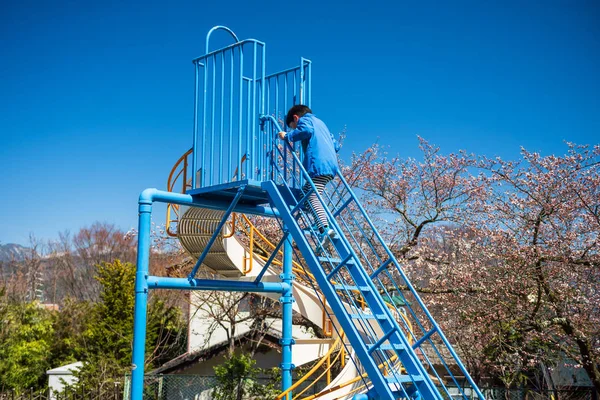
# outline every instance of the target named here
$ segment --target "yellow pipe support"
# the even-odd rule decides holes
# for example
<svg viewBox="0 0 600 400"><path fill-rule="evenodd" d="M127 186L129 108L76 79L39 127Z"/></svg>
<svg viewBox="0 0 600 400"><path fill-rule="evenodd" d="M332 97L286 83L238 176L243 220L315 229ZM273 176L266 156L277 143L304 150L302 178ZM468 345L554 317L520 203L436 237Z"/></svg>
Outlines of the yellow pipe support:
<svg viewBox="0 0 600 400"><path fill-rule="evenodd" d="M230 224L231 226L231 232L228 234L223 236L224 239L233 237L235 233L236 219L236 213L231 213L232 216Z"/></svg>
<svg viewBox="0 0 600 400"><path fill-rule="evenodd" d="M327 358L327 377L326 375L327 381L328 386L331 382L331 357L330 354Z"/></svg>
<svg viewBox="0 0 600 400"><path fill-rule="evenodd" d="M314 379L312 383L305 388L294 396L293 399L298 399L302 394L308 390L322 378L330 369L327 369L324 371L318 376ZM334 359L332 363L334 365L336 364L340 357L341 352L338 352Z"/></svg>
<svg viewBox="0 0 600 400"><path fill-rule="evenodd" d="M323 334L327 337L331 337L333 334L333 324L331 320L326 312L326 303L327 301L324 294L322 295L321 296L321 300L324 306L323 309L322 323L323 325Z"/></svg>
<svg viewBox="0 0 600 400"><path fill-rule="evenodd" d="M191 148L178 159L171 171L168 178L167 187L168 191L172 192L179 177L183 175L183 183L181 193L185 193L188 186L187 180L188 156L193 153L193 148ZM166 223L166 234L174 238L177 234L171 230L171 223L177 223L179 218L178 212L179 206L171 203L167 204ZM177 217L177 219L171 219L171 209ZM183 168L174 176L179 167L183 161Z"/></svg>
<svg viewBox="0 0 600 400"><path fill-rule="evenodd" d="M187 157L193 152L193 148L191 148L184 154L180 157L171 171L171 172L168 179L168 183L167 185L168 191L172 191L173 187L174 187L175 181L172 181L173 174L174 174L177 168L182 161L184 161L184 165L187 166ZM186 181L184 178L184 186ZM185 190L184 191L181 193L185 193ZM184 188L185 189L185 185Z"/></svg>
<svg viewBox="0 0 600 400"><path fill-rule="evenodd" d="M252 271L253 267L254 241L254 234L255 230L253 225L250 230L250 246L249 259L250 257L249 264L249 268L243 272L245 273L243 274L247 274Z"/></svg>
<svg viewBox="0 0 600 400"><path fill-rule="evenodd" d="M253 249L254 237L254 232L262 240L273 250L277 247L267 239L254 225L248 218L248 217L242 214L242 217L245 223L249 226L250 232L250 268L246 271L244 271L244 275L248 273L252 270ZM323 308L323 332L326 337L331 337L333 333L333 324L327 313L325 308ZM312 279L314 278L311 273L307 273L302 269L301 265L294 261L293 260L293 265L297 268L293 268L293 272L297 274L300 272L300 276L306 274ZM277 252L281 255L283 255L282 251Z"/></svg>
<svg viewBox="0 0 600 400"><path fill-rule="evenodd" d="M343 335L336 339L334 343L330 347L330 348L323 358L308 372L301 378L289 388L276 397L276 400L280 400L285 396L287 399L287 394L295 389L299 386L305 381L315 372L320 368L325 361L327 357L331 355L340 344L342 339Z"/></svg>

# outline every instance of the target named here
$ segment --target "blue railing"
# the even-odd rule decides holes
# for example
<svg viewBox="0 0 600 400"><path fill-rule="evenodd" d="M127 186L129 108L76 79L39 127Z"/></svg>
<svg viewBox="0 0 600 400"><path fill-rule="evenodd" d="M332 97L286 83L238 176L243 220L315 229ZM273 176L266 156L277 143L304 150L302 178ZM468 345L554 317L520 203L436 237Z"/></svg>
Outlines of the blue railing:
<svg viewBox="0 0 600 400"><path fill-rule="evenodd" d="M396 377L401 383L414 358L403 356L393 348L399 344L390 340L391 329L384 334L380 326L362 312L365 302L374 310L378 309L379 301L385 305L378 310L390 319L405 337L404 345L408 346L432 382L439 388L442 397L450 398L457 395L456 390L449 387L458 387L462 398L471 398L474 392L480 400L484 398L450 343L436 322L390 249L386 244L348 183L340 173L319 198L323 205L329 220L339 236L339 241L324 247L313 227L315 222L311 214L302 210L307 197L298 191L304 181L310 182L312 190L317 191L292 147L286 142L273 140L272 180L279 186L283 196L290 205L291 212L299 227L310 234L305 237L314 253L318 252L319 267L327 278L327 282L335 288L339 299L366 343L371 343L371 349L388 349L372 352L371 357L387 377ZM267 116L263 120L274 136L280 129L275 118ZM359 288L364 284L378 294L377 298L370 298ZM402 360L403 373L394 354ZM460 370L460 378L455 376L455 370ZM400 318L404 311L409 318ZM406 395L410 394L407 388L403 387ZM413 380L413 387L418 384Z"/></svg>
<svg viewBox="0 0 600 400"><path fill-rule="evenodd" d="M281 119L292 105L301 103L310 105L311 89L311 61L302 58L300 66L266 76L266 44L254 39L239 40L229 28L218 26L209 31L206 40L206 54L193 60L195 72L194 119L192 170L192 188L206 187L241 180L267 181L271 175L270 160L271 137L260 129L259 116L267 113ZM215 30L226 30L236 42L217 50L209 51L209 38Z"/></svg>
<svg viewBox="0 0 600 400"><path fill-rule="evenodd" d="M262 141L260 137L255 137L258 129L258 114L263 110L264 104L259 104L257 81L262 80L264 85L265 44L253 39L240 41L221 49L210 52L193 60L195 67L194 130L193 156L192 169L200 173L193 175L192 188L203 187L228 182L236 169L240 172L239 177L251 177L255 168L261 168L266 161L254 156ZM247 162L242 164L242 158L247 155Z"/></svg>

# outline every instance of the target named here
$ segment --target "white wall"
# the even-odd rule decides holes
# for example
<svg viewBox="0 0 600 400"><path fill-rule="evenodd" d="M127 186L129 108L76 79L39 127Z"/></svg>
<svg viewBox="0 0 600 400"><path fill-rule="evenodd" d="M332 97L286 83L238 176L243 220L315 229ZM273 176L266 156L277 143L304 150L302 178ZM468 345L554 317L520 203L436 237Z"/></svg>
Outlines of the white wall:
<svg viewBox="0 0 600 400"><path fill-rule="evenodd" d="M84 366L82 362L76 362L71 364L66 365L47 371L46 373L48 376L49 398L53 400L56 399L56 392L60 392L64 389L65 385L70 385L77 382L77 378L73 374Z"/></svg>

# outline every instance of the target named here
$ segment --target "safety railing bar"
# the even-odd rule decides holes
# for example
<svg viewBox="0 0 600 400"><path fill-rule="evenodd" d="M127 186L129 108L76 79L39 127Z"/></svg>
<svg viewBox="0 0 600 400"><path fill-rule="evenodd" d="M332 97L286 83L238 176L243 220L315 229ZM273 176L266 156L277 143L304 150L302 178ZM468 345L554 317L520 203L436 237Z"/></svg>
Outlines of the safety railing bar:
<svg viewBox="0 0 600 400"><path fill-rule="evenodd" d="M435 368L433 368L433 364L430 360L430 358L425 351L421 346L423 343L428 342L433 350L437 356L437 358L453 381L457 387L461 387L460 386L455 376L452 372L446 361L445 357L440 352L437 345L431 340L431 336L438 332L439 335L439 331L434 328L427 332L424 336L412 345L412 348L415 349L419 348L422 353L424 359L425 359L438 380L442 382L441 385L446 391L446 386Z"/></svg>
<svg viewBox="0 0 600 400"><path fill-rule="evenodd" d="M421 332L425 332L425 328L421 323L419 319L408 301L398 288L395 281L386 269L386 273L388 276L388 280L392 281L396 288L395 291L397 291L408 309L420 328ZM383 297L384 293L388 299L389 299L390 303L394 308L396 312L400 312L400 311L393 302L393 298L385 284L382 281L378 274L374 280L373 278L374 283L379 287L380 287L383 292L380 291L380 295ZM416 338L413 333L413 339L417 340Z"/></svg>
<svg viewBox="0 0 600 400"><path fill-rule="evenodd" d="M180 176L182 176L182 175L184 171L182 168L173 179L173 180L172 184L167 186L167 191L168 191L172 192L175 185Z"/></svg>
<svg viewBox="0 0 600 400"><path fill-rule="evenodd" d="M215 135L215 109L216 87L216 54L211 57L213 74L212 75L212 83L211 87L212 91L211 100L211 110L210 133L210 165L214 167L214 157L215 153L214 149ZM208 182L208 186L213 186L214 172L212 169L209 173Z"/></svg>
<svg viewBox="0 0 600 400"><path fill-rule="evenodd" d="M339 203L340 202L344 200L344 191L345 191L347 195L348 193L341 180L335 178L334 183L331 187L331 192L339 197L338 203L338 204L333 204L331 205L335 208Z"/></svg>
<svg viewBox="0 0 600 400"><path fill-rule="evenodd" d="M208 74L207 70L208 66L202 68L204 78L202 90L203 94L202 109L201 140L201 144L202 148L200 156L201 157L200 180L200 184L202 187L207 184L206 179L203 178L206 173L206 155L207 151L206 140L206 111L207 107L208 85ZM194 176L197 173L193 170ZM197 158L197 153L195 153L195 158Z"/></svg>
<svg viewBox="0 0 600 400"><path fill-rule="evenodd" d="M257 83L256 79L257 61L257 44L254 42L253 49L252 78L250 95L251 93L251 102L249 96L249 102L248 111L249 115L248 122L250 126L249 132L250 152L252 156L251 162L252 166L257 165L258 159L256 152L256 114L256 105ZM256 172L255 168L253 168L248 170L246 177L254 177Z"/></svg>
<svg viewBox="0 0 600 400"><path fill-rule="evenodd" d="M228 147L233 150L233 144L232 146L233 138L233 124L234 102L233 103L234 95L234 71L235 73L234 62L235 58L233 48L230 54L230 66L229 99L229 121L228 130L229 134ZM231 171L233 163L233 155L228 151L228 163L227 176L232 177Z"/></svg>
<svg viewBox="0 0 600 400"><path fill-rule="evenodd" d="M244 63L244 54L243 47L239 47L239 76L237 77L239 89L238 104L238 136L237 140L238 148L237 158L239 175L238 179L242 180L242 167L241 156L243 153L243 123L244 83L243 69Z"/></svg>
<svg viewBox="0 0 600 400"><path fill-rule="evenodd" d="M167 185L168 191L172 191L173 187L174 187L178 177L179 177L184 170L183 167L177 175L177 177L173 178L173 175L177 169L177 168L181 162L182 162L193 152L193 148L191 148L179 158L175 164L168 178L168 182ZM169 183L171 183L170 187Z"/></svg>
<svg viewBox="0 0 600 400"><path fill-rule="evenodd" d="M223 53L234 48L242 47L246 44L255 42L264 47L265 43L254 39L245 39L224 47L210 52L198 57L192 59L192 62L198 62L219 53L223 52Z"/></svg>
<svg viewBox="0 0 600 400"><path fill-rule="evenodd" d="M297 66L299 67L292 67L275 73L268 75L264 78L269 79L277 78L285 74L286 74L297 71L301 67Z"/></svg>
<svg viewBox="0 0 600 400"><path fill-rule="evenodd" d="M251 100L252 96L251 79L246 78L247 89L246 94L246 131L245 150L246 154L249 154L250 162L246 164L245 169L244 177L247 178L251 176L250 175L254 161L254 155L251 150L254 140L250 135L251 119Z"/></svg>
<svg viewBox="0 0 600 400"><path fill-rule="evenodd" d="M210 37L213 33L214 32L218 30L223 30L227 32L234 38L235 42L234 44L238 42L239 42L239 40L236 34L229 28L225 26L219 25L217 25L210 29L208 33L207 34L205 42L205 51L208 52L209 46Z"/></svg>
<svg viewBox="0 0 600 400"><path fill-rule="evenodd" d="M198 112L199 90L199 66L196 62L194 66L195 71L194 78L195 79L194 86L193 119L193 138L192 151L194 155L192 158L192 168L193 172L192 177L192 186L195 187L196 183L196 175L195 171L197 170L197 157L195 156L198 149Z"/></svg>
<svg viewBox="0 0 600 400"><path fill-rule="evenodd" d="M224 124L224 106L225 94L224 96L225 88L225 59L224 54L221 57L221 75L220 108L220 125L219 144L219 148L223 149ZM223 167L225 157L219 157L219 171L222 171L222 173L226 173L226 171ZM229 173L227 176L228 177L232 176ZM222 179L219 181L223 181Z"/></svg>
<svg viewBox="0 0 600 400"><path fill-rule="evenodd" d="M332 215L337 216L333 211L334 209L335 211L343 199L339 197L335 190L335 178L332 182L331 187L327 188L323 193L324 200L326 201L326 206L332 210Z"/></svg>

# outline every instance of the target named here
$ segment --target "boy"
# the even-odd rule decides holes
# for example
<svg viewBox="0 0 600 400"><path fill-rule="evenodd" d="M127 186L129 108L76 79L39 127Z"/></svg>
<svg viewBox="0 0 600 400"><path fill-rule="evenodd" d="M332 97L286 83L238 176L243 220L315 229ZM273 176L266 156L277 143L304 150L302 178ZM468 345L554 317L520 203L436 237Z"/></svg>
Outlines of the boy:
<svg viewBox="0 0 600 400"><path fill-rule="evenodd" d="M340 150L340 146L328 129L324 122L313 115L311 109L304 105L294 105L288 112L286 118L286 125L293 130L289 132L279 132L279 136L282 140L286 139L291 142L301 141L304 156L303 165L311 178L318 192L322 194L327 183L332 180L339 169L336 153ZM312 214L317 222L317 226L323 238L327 235L333 237L334 231L328 227L327 215L314 192L308 198ZM302 189L305 194L312 189L310 183L306 183Z"/></svg>

